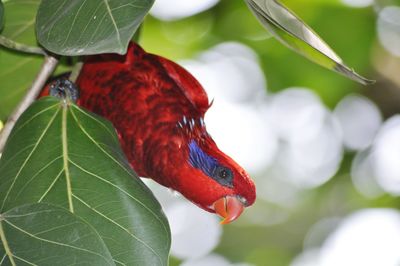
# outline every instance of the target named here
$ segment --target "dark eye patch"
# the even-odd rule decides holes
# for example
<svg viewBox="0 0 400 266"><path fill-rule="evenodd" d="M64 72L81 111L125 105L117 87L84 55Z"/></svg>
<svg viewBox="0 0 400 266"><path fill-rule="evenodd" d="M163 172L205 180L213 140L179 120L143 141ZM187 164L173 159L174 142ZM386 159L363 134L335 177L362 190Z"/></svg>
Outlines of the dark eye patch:
<svg viewBox="0 0 400 266"><path fill-rule="evenodd" d="M233 179L233 175L232 171L228 168L223 166L218 166L215 170L213 174L213 179L214 179L219 183L222 185L229 187L232 187Z"/></svg>
<svg viewBox="0 0 400 266"><path fill-rule="evenodd" d="M227 187L232 188L233 186L233 175L232 171L228 168L219 164L217 160L204 152L197 144L193 139L189 145L189 161L192 166L201 170L205 174L216 181L220 184Z"/></svg>

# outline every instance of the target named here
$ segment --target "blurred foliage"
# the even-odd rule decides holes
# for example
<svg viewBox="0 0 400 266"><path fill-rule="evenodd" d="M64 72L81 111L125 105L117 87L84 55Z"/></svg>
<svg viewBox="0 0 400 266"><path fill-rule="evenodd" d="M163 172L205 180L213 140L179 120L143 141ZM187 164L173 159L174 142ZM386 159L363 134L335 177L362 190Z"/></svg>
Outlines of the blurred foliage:
<svg viewBox="0 0 400 266"><path fill-rule="evenodd" d="M373 83L374 82L359 75L353 70L348 68L340 57L310 28L294 13L277 1L253 0L246 0L248 7L266 29L278 40L286 46L320 65L337 72L353 80L365 85Z"/></svg>
<svg viewBox="0 0 400 266"><path fill-rule="evenodd" d="M2 1L0 0L0 30L2 29L3 25L4 11L4 7Z"/></svg>
<svg viewBox="0 0 400 266"><path fill-rule="evenodd" d="M278 41L268 35L243 2L223 0L213 9L195 16L177 21L165 22L148 17L145 23L141 42L147 50L175 59L180 59L194 56L201 51L223 41L239 41L253 48L260 57L260 62L267 77L269 91L278 91L291 86L301 86L308 87L316 91L322 98L325 103L332 107L345 95L353 91L360 91L366 88L327 70L311 62L280 44ZM283 1L320 35L349 65L368 78L373 78L370 63L370 56L375 37L375 14L372 8L355 9L343 5L335 1Z"/></svg>
<svg viewBox="0 0 400 266"><path fill-rule="evenodd" d="M376 85L364 86L329 71L311 62L283 46L269 35L264 30L242 1L221 0L219 4L212 9L192 17L170 22L161 21L149 16L145 21L141 43L147 50L176 60L194 57L203 51L221 42L236 41L243 43L255 50L267 79L268 91L274 93L290 87L306 87L316 92L328 107L333 108L342 98L350 93L359 93L367 95L378 104L385 116L389 116L399 110L398 102L390 99L399 99L399 85L377 72L373 59L387 54L376 41L376 11L373 6L362 8L355 8L344 5L338 0L287 0L282 2L296 13L321 36L348 65L367 78L377 80ZM334 178L317 189L303 191L297 204L287 208L281 207L281 211L290 217L282 223L269 226L250 226L239 222L224 227L224 235L221 243L215 252L222 254L233 262L247 262L256 265L269 265L278 266L289 265L291 260L302 251L305 237L312 225L325 218L341 217L357 209L371 207L400 207L400 199L386 195L373 199L364 198L353 186L350 175L351 163L354 157L354 153L347 153L344 159L340 170ZM171 265L179 265L179 261L171 258ZM390 2L381 0L379 4L385 5Z"/></svg>

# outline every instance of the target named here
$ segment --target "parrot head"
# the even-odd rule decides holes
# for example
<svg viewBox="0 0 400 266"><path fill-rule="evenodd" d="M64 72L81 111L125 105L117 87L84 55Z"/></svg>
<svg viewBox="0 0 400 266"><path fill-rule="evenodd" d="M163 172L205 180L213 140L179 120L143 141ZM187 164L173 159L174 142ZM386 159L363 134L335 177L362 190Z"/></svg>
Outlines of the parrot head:
<svg viewBox="0 0 400 266"><path fill-rule="evenodd" d="M183 144L183 153L176 153L177 156L183 156L183 158L172 157L171 165L180 162L174 167L178 170L172 174L175 175L174 180L179 180L179 182L169 186L174 187L187 198L200 207L210 212L216 213L223 218L222 224L230 223L239 217L245 208L253 204L256 197L256 191L255 186L246 171L233 160L219 149L211 137L206 131L204 122L201 118L196 121L196 119L186 119L178 124L178 128L182 128L189 127L188 131L197 132L194 134L190 134L184 141L180 140Z"/></svg>

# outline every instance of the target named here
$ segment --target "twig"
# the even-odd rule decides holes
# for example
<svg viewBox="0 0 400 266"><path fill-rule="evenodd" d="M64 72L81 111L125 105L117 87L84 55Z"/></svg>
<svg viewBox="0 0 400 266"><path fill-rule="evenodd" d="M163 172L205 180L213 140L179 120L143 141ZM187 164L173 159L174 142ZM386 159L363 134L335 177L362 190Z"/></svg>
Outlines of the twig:
<svg viewBox="0 0 400 266"><path fill-rule="evenodd" d="M47 55L46 51L39 47L35 47L26 45L24 44L18 43L1 35L0 36L0 45L10 49L26 53L42 55Z"/></svg>
<svg viewBox="0 0 400 266"><path fill-rule="evenodd" d="M45 59L44 63L38 75L34 81L31 87L25 96L22 100L18 105L10 116L1 132L0 139L0 153L2 153L4 147L13 127L18 119L21 115L38 96L41 90L44 86L46 82L55 69L58 63L58 59L52 56L48 55Z"/></svg>
<svg viewBox="0 0 400 266"><path fill-rule="evenodd" d="M78 77L83 66L83 62L80 62L76 63L69 77L69 80L75 83Z"/></svg>

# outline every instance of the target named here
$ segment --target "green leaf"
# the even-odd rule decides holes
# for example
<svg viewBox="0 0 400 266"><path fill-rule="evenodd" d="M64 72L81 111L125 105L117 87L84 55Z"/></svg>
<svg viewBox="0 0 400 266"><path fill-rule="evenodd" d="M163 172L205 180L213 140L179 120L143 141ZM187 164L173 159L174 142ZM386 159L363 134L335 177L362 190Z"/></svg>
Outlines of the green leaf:
<svg viewBox="0 0 400 266"><path fill-rule="evenodd" d="M5 147L0 163L0 207L3 212L20 205L36 202L45 202L61 206L68 209L94 227L106 244L117 264L138 265L167 265L170 243L170 233L168 223L159 204L151 192L131 169L120 147L116 133L110 122L89 113L73 105L66 104L53 97L47 97L34 103L21 117L16 124Z"/></svg>
<svg viewBox="0 0 400 266"><path fill-rule="evenodd" d="M67 210L59 207L43 203L35 203L14 208L0 215L0 231L1 239L0 252L1 264L14 265L72 265L77 263L89 265L115 265L109 252L106 246L96 231L84 221L71 213Z"/></svg>
<svg viewBox="0 0 400 266"><path fill-rule="evenodd" d="M32 83L38 72L43 59L38 56L29 56L22 54L15 53L0 47L0 78L1 82L0 91L0 120L5 120L23 96Z"/></svg>
<svg viewBox="0 0 400 266"><path fill-rule="evenodd" d="M335 71L364 85L374 82L361 76L345 65L340 57L310 28L292 12L276 0L245 0L248 6L264 27L268 30L281 42L290 48L306 57L312 61L327 68Z"/></svg>
<svg viewBox="0 0 400 266"><path fill-rule="evenodd" d="M5 17L4 25L4 29L1 34L9 39L13 40L17 42L32 46L38 45L37 44L34 25L35 25L36 14L41 0L32 0L28 1L24 0L14 0L10 1L6 1L4 4L4 8L7 13Z"/></svg>
<svg viewBox="0 0 400 266"><path fill-rule="evenodd" d="M0 91L0 120L5 120L20 100L33 81L38 72L43 61L43 57L18 53L4 48L0 46L0 78L1 82ZM33 46L37 45L34 26L36 14L40 1L38 0L13 0L4 2L4 9L6 13L2 35L17 42Z"/></svg>
<svg viewBox="0 0 400 266"><path fill-rule="evenodd" d="M3 25L4 11L4 7L2 1L0 0L0 30L2 29Z"/></svg>
<svg viewBox="0 0 400 266"><path fill-rule="evenodd" d="M60 0L43 0L39 8L36 25L37 34L39 42L48 50L57 54L66 55L84 55L106 53L114 53L125 54L129 42L140 25L144 17L152 6L154 0L114 0L92 1L72 0L68 1Z"/></svg>

